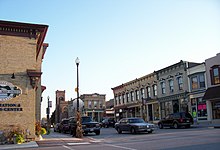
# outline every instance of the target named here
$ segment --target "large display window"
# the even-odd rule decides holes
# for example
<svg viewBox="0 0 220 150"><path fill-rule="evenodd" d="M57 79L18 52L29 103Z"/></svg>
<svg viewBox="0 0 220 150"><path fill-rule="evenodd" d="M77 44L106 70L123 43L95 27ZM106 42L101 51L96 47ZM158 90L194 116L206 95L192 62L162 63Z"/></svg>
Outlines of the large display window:
<svg viewBox="0 0 220 150"><path fill-rule="evenodd" d="M220 99L219 101L213 102L212 103L212 111L213 119L220 119Z"/></svg>
<svg viewBox="0 0 220 150"><path fill-rule="evenodd" d="M198 120L207 120L207 112L206 101L201 98L198 98L197 103L197 112Z"/></svg>

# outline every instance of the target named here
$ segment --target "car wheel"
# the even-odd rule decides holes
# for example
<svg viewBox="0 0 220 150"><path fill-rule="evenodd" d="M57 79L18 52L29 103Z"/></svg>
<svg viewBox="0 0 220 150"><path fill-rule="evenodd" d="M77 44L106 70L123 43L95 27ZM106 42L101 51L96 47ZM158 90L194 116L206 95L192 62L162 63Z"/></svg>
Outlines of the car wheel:
<svg viewBox="0 0 220 150"><path fill-rule="evenodd" d="M119 127L115 129L117 130L117 131L120 135L122 132L122 131Z"/></svg>
<svg viewBox="0 0 220 150"><path fill-rule="evenodd" d="M163 129L163 125L164 124L160 123L158 125L160 129Z"/></svg>
<svg viewBox="0 0 220 150"><path fill-rule="evenodd" d="M173 125L173 126L176 130L179 126L177 125L179 124L175 122Z"/></svg>
<svg viewBox="0 0 220 150"><path fill-rule="evenodd" d="M134 134L136 134L136 131L134 127L131 128L131 133Z"/></svg>
<svg viewBox="0 0 220 150"><path fill-rule="evenodd" d="M94 132L96 133L96 135L100 135L100 131Z"/></svg>

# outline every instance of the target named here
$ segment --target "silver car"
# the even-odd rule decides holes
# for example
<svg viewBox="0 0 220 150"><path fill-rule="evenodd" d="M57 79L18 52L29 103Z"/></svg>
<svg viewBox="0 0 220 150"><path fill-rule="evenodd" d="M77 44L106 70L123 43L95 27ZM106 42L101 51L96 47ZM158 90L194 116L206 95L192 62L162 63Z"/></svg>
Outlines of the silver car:
<svg viewBox="0 0 220 150"><path fill-rule="evenodd" d="M122 119L118 122L115 124L115 128L120 135L123 131L127 131L133 133L131 134L135 134L139 132L145 132L152 133L154 131L155 127L155 125L154 124L146 123L143 119L139 118L124 118Z"/></svg>

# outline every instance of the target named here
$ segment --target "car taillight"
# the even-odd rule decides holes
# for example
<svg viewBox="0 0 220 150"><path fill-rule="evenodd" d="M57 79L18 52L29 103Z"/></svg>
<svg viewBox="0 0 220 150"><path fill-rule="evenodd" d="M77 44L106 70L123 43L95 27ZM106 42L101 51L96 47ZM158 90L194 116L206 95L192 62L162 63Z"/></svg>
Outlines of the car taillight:
<svg viewBox="0 0 220 150"><path fill-rule="evenodd" d="M181 117L180 122L183 122L183 119Z"/></svg>

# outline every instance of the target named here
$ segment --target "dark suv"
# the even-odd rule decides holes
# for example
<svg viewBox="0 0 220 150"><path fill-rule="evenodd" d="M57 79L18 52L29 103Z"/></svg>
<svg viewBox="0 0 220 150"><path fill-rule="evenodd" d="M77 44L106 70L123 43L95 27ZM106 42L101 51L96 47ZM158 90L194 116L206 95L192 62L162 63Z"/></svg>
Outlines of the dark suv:
<svg viewBox="0 0 220 150"><path fill-rule="evenodd" d="M159 128L162 129L164 127L171 127L178 128L183 126L187 128L191 128L190 127L193 123L193 118L190 113L186 112L177 112L179 113L175 113L167 115L165 118L161 119L158 123Z"/></svg>
<svg viewBox="0 0 220 150"><path fill-rule="evenodd" d="M97 135L101 134L100 133L100 126L98 122L93 122L90 116L83 116L81 117L82 125L83 133L86 134L91 133L95 133ZM70 134L72 134L74 136L76 133L76 125L77 127L76 122L77 122L75 117L71 117L70 119L69 117L69 126Z"/></svg>
<svg viewBox="0 0 220 150"><path fill-rule="evenodd" d="M68 122L69 124L69 119L62 119L62 120L60 124L60 131L64 133L70 132L69 131L69 126Z"/></svg>
<svg viewBox="0 0 220 150"><path fill-rule="evenodd" d="M115 122L114 118L105 118L101 123L102 127L108 128L109 127L114 127L116 122Z"/></svg>

